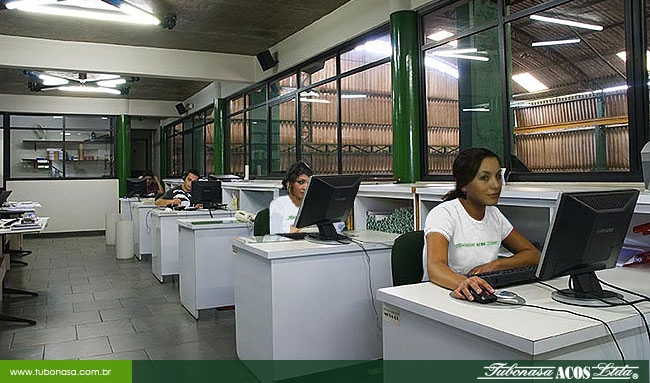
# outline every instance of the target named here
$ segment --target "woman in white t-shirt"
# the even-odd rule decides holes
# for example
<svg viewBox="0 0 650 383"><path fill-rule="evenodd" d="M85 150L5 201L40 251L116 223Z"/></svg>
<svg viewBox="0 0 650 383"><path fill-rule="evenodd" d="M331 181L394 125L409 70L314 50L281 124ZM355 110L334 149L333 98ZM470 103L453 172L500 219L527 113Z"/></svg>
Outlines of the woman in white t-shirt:
<svg viewBox="0 0 650 383"><path fill-rule="evenodd" d="M282 183L284 189L286 189L288 194L277 198L272 201L269 207L270 219L270 234L299 232L299 230L293 225L306 190L309 179L313 174L311 168L302 160L291 165L287 171Z"/></svg>
<svg viewBox="0 0 650 383"><path fill-rule="evenodd" d="M492 294L495 290L485 281L474 274L496 270L520 267L537 264L540 256L539 251L522 235L516 230L496 206L502 189L501 167L498 157L488 149L480 148L471 148L459 153L453 165L453 172L456 188L443 197L444 202L433 208L427 216L424 229L425 243L423 255L425 280L429 279L440 286L451 289L456 298L474 300L469 288L480 294L485 290ZM514 254L510 257L498 258L498 249L502 245Z"/></svg>

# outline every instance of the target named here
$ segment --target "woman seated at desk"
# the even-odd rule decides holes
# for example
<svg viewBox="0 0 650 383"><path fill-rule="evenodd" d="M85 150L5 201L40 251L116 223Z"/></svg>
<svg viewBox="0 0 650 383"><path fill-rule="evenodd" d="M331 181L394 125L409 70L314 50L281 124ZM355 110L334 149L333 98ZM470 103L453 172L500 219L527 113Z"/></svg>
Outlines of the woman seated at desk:
<svg viewBox="0 0 650 383"><path fill-rule="evenodd" d="M496 206L501 192L502 184L501 165L496 154L485 148L471 148L459 153L453 164L453 176L457 186L443 197L443 202L432 209L427 216L424 230L425 242L423 254L424 280L428 280L441 286L452 290L455 298L473 300L470 288L480 295L484 289L493 294L494 289L484 280L473 274L537 264L540 257L539 251L522 235L518 232ZM498 251L501 244L515 255L508 257L498 258Z"/></svg>
<svg viewBox="0 0 650 383"><path fill-rule="evenodd" d="M291 165L282 181L283 189L287 189L287 195L278 197L271 202L269 207L270 227L270 234L283 233L292 233L300 231L293 225L306 190L309 179L313 174L311 168L302 160Z"/></svg>

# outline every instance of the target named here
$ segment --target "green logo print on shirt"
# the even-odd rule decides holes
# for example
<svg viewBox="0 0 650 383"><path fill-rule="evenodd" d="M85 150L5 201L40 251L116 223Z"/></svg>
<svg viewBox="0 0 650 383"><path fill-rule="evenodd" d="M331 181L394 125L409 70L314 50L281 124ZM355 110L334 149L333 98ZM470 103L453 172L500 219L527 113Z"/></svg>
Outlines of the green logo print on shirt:
<svg viewBox="0 0 650 383"><path fill-rule="evenodd" d="M500 245L500 241L489 241L485 242L467 243L459 243L455 244L456 249L457 248L474 247L482 247L489 246Z"/></svg>

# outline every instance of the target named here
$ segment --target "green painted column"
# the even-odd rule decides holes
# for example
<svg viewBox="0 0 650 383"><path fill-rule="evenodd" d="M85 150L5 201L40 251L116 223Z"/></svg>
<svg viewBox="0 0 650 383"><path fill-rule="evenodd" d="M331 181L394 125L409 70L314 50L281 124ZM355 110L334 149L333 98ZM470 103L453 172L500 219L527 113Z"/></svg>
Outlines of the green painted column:
<svg viewBox="0 0 650 383"><path fill-rule="evenodd" d="M130 116L126 115L117 116L116 129L117 150L116 157L116 169L119 182L119 195L122 196L126 195L127 191L126 180L130 176L131 168L131 157L130 134Z"/></svg>
<svg viewBox="0 0 650 383"><path fill-rule="evenodd" d="M418 38L417 15L415 11L406 10L393 12L390 16L390 24L392 49L391 70L393 101L393 173L395 178L404 183L420 181L421 173L420 163L421 155L420 98L419 79L420 56Z"/></svg>
<svg viewBox="0 0 650 383"><path fill-rule="evenodd" d="M215 106L214 135L213 145L214 153L214 167L213 171L215 175L224 174L224 140L225 134L224 127L226 107L226 102L224 98L219 98Z"/></svg>

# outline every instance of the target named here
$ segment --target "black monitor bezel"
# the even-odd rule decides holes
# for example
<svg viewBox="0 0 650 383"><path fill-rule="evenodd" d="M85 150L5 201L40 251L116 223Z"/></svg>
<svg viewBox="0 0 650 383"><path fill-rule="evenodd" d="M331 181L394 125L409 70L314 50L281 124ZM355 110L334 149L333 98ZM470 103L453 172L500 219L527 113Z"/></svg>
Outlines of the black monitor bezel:
<svg viewBox="0 0 650 383"><path fill-rule="evenodd" d="M126 195L128 197L143 197L147 196L147 182L146 178L138 178L132 177L130 178L126 178L126 190L127 188ZM133 190L137 185L138 189ZM142 191L142 193L137 193L138 191Z"/></svg>
<svg viewBox="0 0 650 383"><path fill-rule="evenodd" d="M204 208L211 209L215 209L219 207L222 203L223 198L222 191L222 183L220 180L208 179L200 179L192 182L191 195L191 205L193 206L198 204L202 204ZM200 199L195 195L200 194L202 198L202 193L197 193L197 191L204 189L204 185L216 185L216 189L219 191L215 194L218 198L217 202L213 199L209 201L204 199ZM209 187L205 187L206 190ZM195 192L195 187L197 188Z"/></svg>

